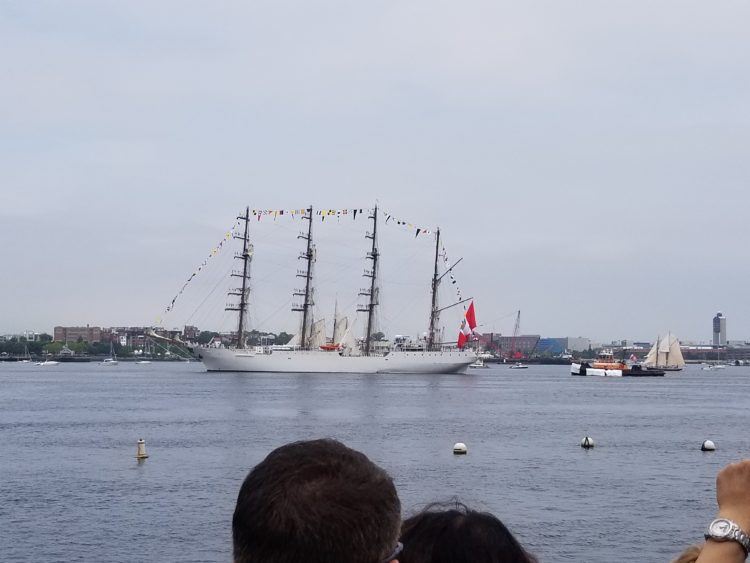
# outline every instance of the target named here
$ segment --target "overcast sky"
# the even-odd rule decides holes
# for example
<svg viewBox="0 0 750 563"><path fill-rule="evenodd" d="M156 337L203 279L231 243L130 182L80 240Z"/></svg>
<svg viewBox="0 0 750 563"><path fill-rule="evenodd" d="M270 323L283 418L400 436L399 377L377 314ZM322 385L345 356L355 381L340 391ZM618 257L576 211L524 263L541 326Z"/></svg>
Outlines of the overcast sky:
<svg viewBox="0 0 750 563"><path fill-rule="evenodd" d="M0 331L50 331L55 324L152 325L188 276L219 241L243 205L260 208L382 206L411 222L442 228L450 257L465 257L456 274L465 296L474 296L483 330L512 331L512 311L522 310L522 332L554 336L650 339L669 328L684 340L709 340L714 312L726 313L729 339L750 339L748 234L750 162L750 4L745 0L707 2L687 0L465 1L143 2L0 1L0 242ZM430 241L384 225L384 326L392 333L425 330L430 270ZM272 330L295 329L288 302L295 282L298 224L257 223L253 324ZM320 261L319 308L356 307L367 224L315 224ZM209 313L193 313L230 266L231 256L223 250L162 322L169 327L186 321L219 324ZM225 324L223 285L208 302Z"/></svg>

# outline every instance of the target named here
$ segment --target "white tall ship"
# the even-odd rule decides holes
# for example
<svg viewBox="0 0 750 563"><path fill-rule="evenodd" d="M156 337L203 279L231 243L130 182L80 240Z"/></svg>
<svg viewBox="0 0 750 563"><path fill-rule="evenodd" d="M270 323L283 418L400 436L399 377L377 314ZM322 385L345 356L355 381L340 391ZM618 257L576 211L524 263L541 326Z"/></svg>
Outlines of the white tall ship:
<svg viewBox="0 0 750 563"><path fill-rule="evenodd" d="M684 368L685 362L681 350L679 341L670 331L665 337L657 336L656 341L650 350L643 363L644 367L648 369L654 369L668 371L679 371Z"/></svg>
<svg viewBox="0 0 750 563"><path fill-rule="evenodd" d="M305 268L298 270L297 276L304 281L304 289L295 290L294 295L302 300L292 308L301 314L300 330L289 345L247 347L245 334L252 248L248 233L250 217L249 208L239 219L244 221L244 236L238 236L244 247L239 257L243 264L242 271L232 275L241 278L241 286L229 293L239 298L239 303L226 307L238 313L236 348L197 346L193 351L209 371L297 373L365 373L428 374L465 373L469 365L477 359L474 351L445 345L438 341L440 312L469 299L441 308L438 304L438 290L442 277L438 272L440 232L436 231L435 263L431 289L432 296L428 336L416 342L399 340L392 346L384 349L373 339L375 313L379 303L378 270L380 255L377 242L378 212L377 205L369 217L372 221L372 232L365 235L371 242L371 248L366 257L371 263L371 269L364 270L369 286L358 293L368 301L356 309L366 314L366 326L363 338L357 342L347 318L335 314L333 335L329 342L326 336L324 319L314 320L313 315L315 246L313 240L313 208L309 207L302 218L308 220L307 232L297 237L305 241L306 248L299 258L305 261Z"/></svg>

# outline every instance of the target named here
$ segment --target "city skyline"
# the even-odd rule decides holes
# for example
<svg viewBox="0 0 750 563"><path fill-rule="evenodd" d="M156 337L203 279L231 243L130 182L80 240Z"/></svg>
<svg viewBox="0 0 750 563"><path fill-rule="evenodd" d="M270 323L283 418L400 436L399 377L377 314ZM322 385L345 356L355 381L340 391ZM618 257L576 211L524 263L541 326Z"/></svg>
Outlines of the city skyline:
<svg viewBox="0 0 750 563"><path fill-rule="evenodd" d="M211 8L165 1L147 10L128 4L6 2L0 10L7 78L3 88L0 232L4 253L0 284L0 323L7 332L83 322L139 326L155 323L175 293L245 206L265 208L382 206L415 223L442 228L450 256L465 258L456 273L465 294L475 297L483 330L512 331L512 312L522 310L524 333L583 335L604 342L619 338L645 339L670 330L685 341L711 340L706 321L721 309L730 317L729 340L750 336L750 307L743 282L750 272L744 257L750 136L748 35L745 28L750 6L699 2L563 6L550 0L531 6L477 2L468 7L442 2L368 5L224 5ZM414 334L426 330L431 243L392 231L384 235L384 270L398 289L385 292L384 316L396 317L388 328ZM269 330L293 330L295 321L284 306L294 288L295 232L279 227L258 232L258 300L255 320ZM320 272L336 283L320 289L320 309L330 316L336 298L352 302L359 287L366 225L337 232L320 228ZM337 260L357 272L336 277ZM446 313L446 331L458 330L457 320ZM275 267L272 251L288 262ZM193 306L201 301L197 294L182 303ZM402 276L395 262L411 266ZM265 320L278 308L282 318Z"/></svg>
<svg viewBox="0 0 750 563"><path fill-rule="evenodd" d="M105 325L101 326L86 324L71 326L55 325L51 331L29 329L18 332L0 331L0 338L21 337L31 340L45 334L52 337L52 341L61 342L76 342L82 334L84 342L97 342L109 339L109 333L113 334L144 330L152 327L148 326ZM711 339L701 340L683 340L682 344L693 345L731 346L739 344L744 345L750 343L750 339L745 338L729 339L726 332L726 324L727 318L719 311L712 320L713 333ZM521 332L518 336L522 338L529 338L533 336L542 339L573 339L577 341L586 341L595 346L622 345L626 342L628 346L645 343L652 344L654 340L633 338L616 338L610 341L605 341L585 336L554 336L542 334ZM192 325L185 325L181 327L163 327L163 331L176 332L185 334L189 333L189 340L194 340L200 332L215 332L225 335L231 335L236 331L218 331L208 327L199 327ZM498 337L511 338L513 333L485 332L480 340L484 341L487 336L494 335ZM278 334L286 331L265 331L261 328L252 330ZM72 335L69 339L66 334L72 331ZM527 346L536 347L533 343ZM385 334L386 338L393 336ZM101 337L106 333L106 338Z"/></svg>

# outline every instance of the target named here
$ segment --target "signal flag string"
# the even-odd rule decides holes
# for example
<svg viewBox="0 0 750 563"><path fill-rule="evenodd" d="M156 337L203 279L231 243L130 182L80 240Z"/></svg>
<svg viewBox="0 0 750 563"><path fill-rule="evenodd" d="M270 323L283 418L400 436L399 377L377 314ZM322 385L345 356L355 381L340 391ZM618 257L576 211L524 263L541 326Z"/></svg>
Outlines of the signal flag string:
<svg viewBox="0 0 750 563"><path fill-rule="evenodd" d="M157 326L160 326L163 319L163 315L173 310L175 303L195 277L204 269L212 258L217 255L226 243L236 234L241 221L239 218L229 231L224 236L203 261L191 274L184 283L180 289L175 295L168 306L164 310L161 316L157 318Z"/></svg>

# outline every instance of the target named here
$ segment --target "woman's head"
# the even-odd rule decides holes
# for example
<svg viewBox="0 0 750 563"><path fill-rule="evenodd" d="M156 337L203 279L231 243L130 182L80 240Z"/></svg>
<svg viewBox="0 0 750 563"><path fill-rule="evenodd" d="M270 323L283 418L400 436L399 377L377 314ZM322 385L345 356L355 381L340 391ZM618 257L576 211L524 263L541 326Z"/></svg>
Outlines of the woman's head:
<svg viewBox="0 0 750 563"><path fill-rule="evenodd" d="M474 511L459 502L447 504L433 504L420 513L406 520L402 526L401 540L404 545L403 553L399 557L399 563L536 563L536 559L527 553L501 521L490 513Z"/></svg>

